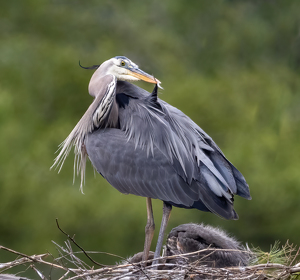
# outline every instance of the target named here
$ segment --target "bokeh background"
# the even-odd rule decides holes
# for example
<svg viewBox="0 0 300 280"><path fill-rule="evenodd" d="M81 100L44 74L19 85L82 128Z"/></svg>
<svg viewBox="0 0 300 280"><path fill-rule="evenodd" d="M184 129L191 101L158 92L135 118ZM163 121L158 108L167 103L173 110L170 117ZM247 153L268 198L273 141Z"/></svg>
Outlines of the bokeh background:
<svg viewBox="0 0 300 280"><path fill-rule="evenodd" d="M92 101L86 89L93 71L79 68L78 61L85 66L97 64L117 55L126 55L145 71L162 80L161 98L180 109L189 116L212 137L232 163L243 173L251 188L252 202L236 197L235 208L241 218L237 221L225 221L209 213L174 208L168 229L187 222L206 223L221 227L244 243L252 244L266 250L277 240L285 243L287 239L300 246L300 1L285 0L245 1L222 0L206 1L178 0L154 1L123 0L105 1L28 0L24 1L1 1L0 8L0 244L27 254L37 254L49 251L55 255L56 251L51 239L60 244L67 238L56 228L55 218L69 235L75 234L77 242L86 250L105 251L125 257L143 250L146 210L144 198L122 195L113 188L98 174L94 175L92 166L88 163L84 196L79 190L80 179L73 184L73 153L69 156L60 174L50 169L58 145L65 139ZM158 230L161 219L162 201L154 201L155 220ZM99 255L98 261L111 264L120 259ZM139 86L151 91L152 85L138 81ZM11 258L0 251L0 261Z"/></svg>

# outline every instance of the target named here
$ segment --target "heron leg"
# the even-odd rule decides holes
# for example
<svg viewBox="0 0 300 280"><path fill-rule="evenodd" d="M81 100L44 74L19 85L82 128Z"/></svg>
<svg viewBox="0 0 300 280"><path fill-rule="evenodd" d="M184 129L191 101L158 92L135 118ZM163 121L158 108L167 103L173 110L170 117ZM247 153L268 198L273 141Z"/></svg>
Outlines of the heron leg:
<svg viewBox="0 0 300 280"><path fill-rule="evenodd" d="M156 259L160 257L160 254L164 238L165 231L169 220L172 208L172 205L169 204L165 202L163 202L163 213L161 225L159 233L158 239L154 256L154 259ZM158 260L154 260L152 264L158 264Z"/></svg>
<svg viewBox="0 0 300 280"><path fill-rule="evenodd" d="M155 228L155 226L153 214L152 203L151 198L147 197L146 203L147 207L147 223L145 229L145 239L143 257L143 261L149 260L148 259L149 253L153 237Z"/></svg>

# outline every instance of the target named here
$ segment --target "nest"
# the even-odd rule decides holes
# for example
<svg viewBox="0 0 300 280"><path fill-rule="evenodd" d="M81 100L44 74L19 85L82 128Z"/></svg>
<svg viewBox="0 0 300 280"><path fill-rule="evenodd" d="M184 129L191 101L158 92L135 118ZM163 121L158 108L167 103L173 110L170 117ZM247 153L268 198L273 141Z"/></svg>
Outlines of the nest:
<svg viewBox="0 0 300 280"><path fill-rule="evenodd" d="M197 280L204 279L296 279L300 272L300 263L294 263L299 254L299 250L289 244L287 259L290 263L286 265L277 263L269 263L245 266L220 268L210 267L201 263L202 259L189 263L181 264L182 261L171 263L166 262L172 260L185 260L194 255L207 253L208 257L225 249L206 249L195 252L185 254L163 257L160 264L152 266L141 261L136 263L131 263L124 259L122 263L111 266L104 266L94 261L90 256L93 252L80 251L74 252L72 246L72 241L67 240L63 246L56 244L60 257L54 258L50 253L29 256L2 246L0 246L0 250L4 250L17 255L17 259L10 262L0 264L0 280L16 279L26 279L24 278L9 276L6 274L1 274L14 267L20 267L24 271L24 264L28 268L32 269L36 272L40 279L49 279L39 267L41 265L49 267L52 274L59 275L59 280L73 280L77 279L92 280L105 279L116 280L121 279L125 280L168 279L176 280L191 279ZM79 257L84 254L92 261L93 266L89 265Z"/></svg>

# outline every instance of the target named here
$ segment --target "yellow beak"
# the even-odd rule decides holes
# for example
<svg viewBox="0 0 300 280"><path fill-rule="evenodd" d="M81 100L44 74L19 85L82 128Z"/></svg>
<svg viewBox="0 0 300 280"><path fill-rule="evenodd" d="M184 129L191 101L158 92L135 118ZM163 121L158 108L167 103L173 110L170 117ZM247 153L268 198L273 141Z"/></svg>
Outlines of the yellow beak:
<svg viewBox="0 0 300 280"><path fill-rule="evenodd" d="M150 83L154 83L158 85L158 87L163 88L160 85L161 82L157 79L153 77L155 76L150 75L147 73L143 71L138 68L129 68L128 71L129 71L128 74L139 79Z"/></svg>

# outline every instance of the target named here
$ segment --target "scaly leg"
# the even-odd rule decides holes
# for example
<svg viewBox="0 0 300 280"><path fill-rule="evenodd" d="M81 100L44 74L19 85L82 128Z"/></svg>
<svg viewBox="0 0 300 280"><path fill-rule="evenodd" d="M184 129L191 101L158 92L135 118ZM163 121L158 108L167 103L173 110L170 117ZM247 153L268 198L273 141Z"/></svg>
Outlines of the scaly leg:
<svg viewBox="0 0 300 280"><path fill-rule="evenodd" d="M165 202L163 202L163 213L161 225L157 243L155 252L154 257L154 259L159 258L164 238L165 231L169 220L172 208L172 205L169 204ZM152 262L152 264L158 264L158 260Z"/></svg>
<svg viewBox="0 0 300 280"><path fill-rule="evenodd" d="M144 246L143 261L149 260L148 259L149 253L154 233L155 227L154 219L153 215L152 204L151 198L147 198L146 202L147 206L147 223L145 229L145 241Z"/></svg>

